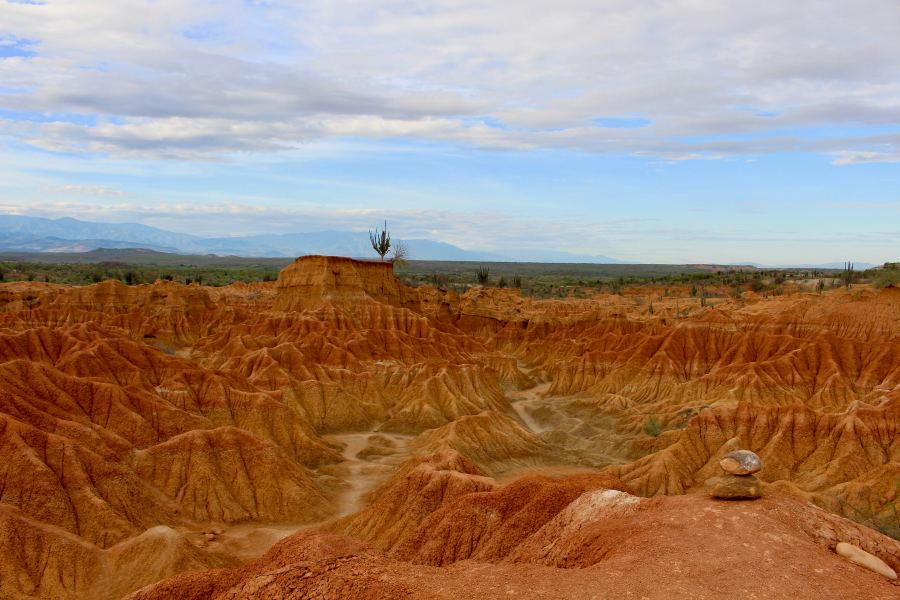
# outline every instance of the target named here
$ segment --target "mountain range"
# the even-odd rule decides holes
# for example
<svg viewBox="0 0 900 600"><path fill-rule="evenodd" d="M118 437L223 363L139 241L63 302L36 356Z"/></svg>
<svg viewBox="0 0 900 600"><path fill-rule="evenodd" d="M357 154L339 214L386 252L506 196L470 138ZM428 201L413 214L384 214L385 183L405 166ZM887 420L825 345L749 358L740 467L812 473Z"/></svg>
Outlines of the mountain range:
<svg viewBox="0 0 900 600"><path fill-rule="evenodd" d="M13 214L0 214L0 252L76 253L104 249L144 249L176 254L254 257L293 257L314 254L369 258L374 256L367 232L346 230L228 237L205 237L171 231L136 223L109 223L85 221L69 217L54 219ZM629 262L606 256L571 253L549 249L518 249L501 253L490 251L464 249L445 242L418 238L402 240L413 260L569 263L621 264ZM817 264L791 264L765 265L749 261L739 264L762 268L842 269L844 265L840 261ZM870 263L854 262L854 269L863 270L876 266Z"/></svg>
<svg viewBox="0 0 900 600"><path fill-rule="evenodd" d="M86 252L100 248L140 248L180 254L221 255L265 257L293 257L310 254L318 254L357 257L373 257L367 231L325 231L302 233L270 234L236 237L204 237L170 231L135 223L105 223L84 221L68 217L56 219L0 213L0 251L15 252ZM532 251L524 250L504 254L487 251L468 250L443 242L425 239L403 239L411 258L418 260L485 261L519 261L585 263L623 263L617 259L604 256L580 255L550 250Z"/></svg>

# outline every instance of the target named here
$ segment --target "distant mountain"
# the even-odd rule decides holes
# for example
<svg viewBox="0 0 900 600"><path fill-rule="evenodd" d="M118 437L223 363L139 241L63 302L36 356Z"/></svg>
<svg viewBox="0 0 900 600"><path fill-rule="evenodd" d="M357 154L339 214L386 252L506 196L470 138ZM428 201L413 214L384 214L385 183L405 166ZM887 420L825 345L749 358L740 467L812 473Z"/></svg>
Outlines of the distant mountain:
<svg viewBox="0 0 900 600"><path fill-rule="evenodd" d="M101 248L143 248L162 252L203 255L207 254L264 257L294 257L307 254L323 254L356 257L373 257L367 232L338 231L209 238L173 232L135 223L103 223L84 221L72 218L50 219L29 216L0 214L0 251L17 252L85 252ZM483 261L510 261L516 258L490 252L466 250L447 243L423 239L402 240L410 251L411 258L422 260Z"/></svg>
<svg viewBox="0 0 900 600"><path fill-rule="evenodd" d="M373 253L367 232L331 231L321 232L262 235L242 237L216 238L208 238L202 239L205 249L203 253L244 256L293 257L306 254L318 254L360 257L371 257ZM503 260L509 258L488 252L468 251L447 243L423 239L402 240L410 252L411 257L420 260Z"/></svg>
<svg viewBox="0 0 900 600"><path fill-rule="evenodd" d="M757 268L764 269L842 269L846 266L844 262L828 262L830 263L808 264L790 264L764 265L757 263L741 263L746 265L750 265ZM853 262L851 261L855 270L864 270L873 268L882 265L877 265L866 262Z"/></svg>
<svg viewBox="0 0 900 600"><path fill-rule="evenodd" d="M121 249L131 249L144 248L145 244L118 240L96 239L85 239L75 240L52 237L37 238L20 234L6 235L0 232L0 251L62 253L87 252L100 248ZM172 253L176 253L178 249L158 246L154 246L153 250Z"/></svg>
<svg viewBox="0 0 900 600"><path fill-rule="evenodd" d="M95 240L102 243L94 247L108 247L111 241L130 245L118 247L144 247L166 251L177 249L191 253L202 252L201 238L192 235L175 233L143 225L131 223L102 223L83 221L72 218L50 219L18 215L8 215L0 214L0 248L11 250L19 250L19 244L45 245L47 249L37 251L52 251L53 245L61 240L85 242Z"/></svg>
<svg viewBox="0 0 900 600"><path fill-rule="evenodd" d="M517 262L540 262L563 263L622 264L627 264L627 261L622 260L602 255L594 255L578 254L561 251L547 250L524 250L515 252Z"/></svg>

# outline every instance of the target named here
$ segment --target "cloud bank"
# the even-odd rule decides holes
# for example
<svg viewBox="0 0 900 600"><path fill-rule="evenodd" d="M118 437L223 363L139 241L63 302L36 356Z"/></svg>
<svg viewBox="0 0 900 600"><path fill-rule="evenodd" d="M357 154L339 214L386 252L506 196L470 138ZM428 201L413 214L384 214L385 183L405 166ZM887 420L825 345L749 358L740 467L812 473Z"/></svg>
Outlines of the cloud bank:
<svg viewBox="0 0 900 600"><path fill-rule="evenodd" d="M122 158L212 160L292 149L331 138L425 140L467 147L511 150L560 149L684 160L791 152L820 153L840 165L900 161L900 10L896 0L697 2L693 0L634 2L614 0L485 2L441 0L426 3L311 0L307 2L178 0L94 2L50 0L0 3L0 134L12 141L55 152L96 154Z"/></svg>

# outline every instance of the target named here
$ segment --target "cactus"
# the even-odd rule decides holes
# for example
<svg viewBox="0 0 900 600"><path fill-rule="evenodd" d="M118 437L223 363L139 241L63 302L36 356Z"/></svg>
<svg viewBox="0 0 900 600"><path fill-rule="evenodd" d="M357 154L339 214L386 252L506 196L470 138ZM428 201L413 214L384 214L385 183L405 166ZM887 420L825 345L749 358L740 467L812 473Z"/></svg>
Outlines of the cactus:
<svg viewBox="0 0 900 600"><path fill-rule="evenodd" d="M852 262L846 262L844 267L843 276L845 283L846 288L849 289L851 288L852 281L854 273L853 264Z"/></svg>
<svg viewBox="0 0 900 600"><path fill-rule="evenodd" d="M385 221L383 230L369 231L370 242L373 248L380 257L383 262L391 247L391 242L390 235L386 227L386 221Z"/></svg>

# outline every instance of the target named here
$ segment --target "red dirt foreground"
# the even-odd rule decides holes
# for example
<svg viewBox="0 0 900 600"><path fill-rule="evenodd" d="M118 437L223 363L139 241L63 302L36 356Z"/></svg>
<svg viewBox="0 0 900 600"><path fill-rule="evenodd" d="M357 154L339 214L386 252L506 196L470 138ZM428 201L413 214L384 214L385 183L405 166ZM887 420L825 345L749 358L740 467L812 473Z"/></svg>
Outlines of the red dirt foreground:
<svg viewBox="0 0 900 600"><path fill-rule="evenodd" d="M56 600L306 598L900 598L899 584L835 553L837 543L847 542L900 571L900 528L900 289L841 289L764 298L746 290L702 303L683 286L629 288L624 294L548 300L525 299L517 290L473 288L462 294L430 287L406 288L393 275L392 264L303 256L281 272L278 281L213 288L165 282L132 287L113 281L80 287L21 282L0 284L0 600ZM722 474L718 460L739 448L761 457L758 501L711 500L703 483Z"/></svg>
<svg viewBox="0 0 900 600"><path fill-rule="evenodd" d="M595 490L583 493L530 533L499 551L491 562L469 558L480 537L483 523L454 519L457 560L441 567L402 561L349 537L320 533L301 533L281 542L260 559L237 569L184 574L131 595L130 600L193 600L319 598L553 598L748 598L897 599L900 586L837 556L832 549L837 540L848 539L863 547L878 551L896 567L900 561L900 545L888 538L780 494L751 502L717 501L698 495L641 499L613 490ZM480 514L482 509L463 510L458 518Z"/></svg>

